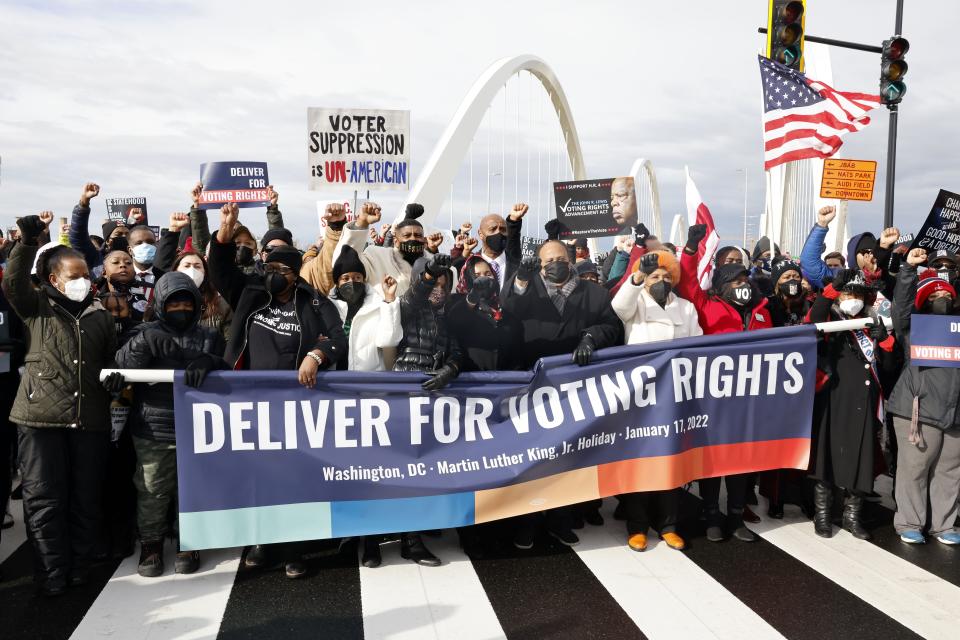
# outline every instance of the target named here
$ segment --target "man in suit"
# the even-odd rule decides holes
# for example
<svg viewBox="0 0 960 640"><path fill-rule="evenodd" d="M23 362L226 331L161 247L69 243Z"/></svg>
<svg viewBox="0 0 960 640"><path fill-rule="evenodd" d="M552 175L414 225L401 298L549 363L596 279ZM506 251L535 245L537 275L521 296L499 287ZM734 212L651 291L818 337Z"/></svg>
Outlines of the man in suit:
<svg viewBox="0 0 960 640"><path fill-rule="evenodd" d="M522 239L521 235L522 219L529 209L528 205L521 203L516 203L506 220L498 214L489 214L482 219L478 228L478 235L481 245L479 254L490 266L498 280L502 292L506 289L507 283L516 272L522 259Z"/></svg>
<svg viewBox="0 0 960 640"><path fill-rule="evenodd" d="M580 279L575 274L566 245L556 240L548 240L540 249L537 256L523 259L515 275L504 292L502 302L503 311L512 315L523 325L522 367L531 368L540 357L572 353L573 362L581 366L589 364L593 353L597 349L618 345L623 343L623 326L612 308L609 293L598 284ZM580 542L572 530L578 509L575 505L546 511L547 532L569 547ZM532 548L537 518L525 516L518 519L519 526L514 538L514 545L522 549Z"/></svg>

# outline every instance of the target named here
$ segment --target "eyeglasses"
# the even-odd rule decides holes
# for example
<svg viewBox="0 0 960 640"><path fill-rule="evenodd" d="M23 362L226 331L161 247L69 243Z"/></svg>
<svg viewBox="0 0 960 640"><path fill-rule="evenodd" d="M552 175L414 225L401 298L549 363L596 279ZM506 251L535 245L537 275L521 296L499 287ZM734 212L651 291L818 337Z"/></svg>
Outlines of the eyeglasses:
<svg viewBox="0 0 960 640"><path fill-rule="evenodd" d="M278 273L285 276L293 273L293 270L289 267L284 265L269 263L264 266L265 273Z"/></svg>

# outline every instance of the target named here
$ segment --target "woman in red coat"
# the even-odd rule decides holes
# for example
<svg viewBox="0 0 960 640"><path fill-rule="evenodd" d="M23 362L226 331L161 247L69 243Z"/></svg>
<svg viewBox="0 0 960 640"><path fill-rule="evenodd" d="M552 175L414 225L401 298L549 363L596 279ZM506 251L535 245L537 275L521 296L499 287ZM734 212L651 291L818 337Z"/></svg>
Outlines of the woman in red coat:
<svg viewBox="0 0 960 640"><path fill-rule="evenodd" d="M706 225L693 225L688 232L688 240L681 257L681 278L677 288L679 294L695 304L703 334L708 335L771 328L772 323L766 300L751 282L746 267L738 263L722 264L714 270L711 292L707 293L701 289L697 275L697 249L706 234ZM728 526L736 538L748 542L756 541L757 536L745 526L743 519L748 475L726 476ZM707 524L707 539L718 543L724 540L724 519L719 508L720 478L706 478L699 480L700 496L703 501Z"/></svg>

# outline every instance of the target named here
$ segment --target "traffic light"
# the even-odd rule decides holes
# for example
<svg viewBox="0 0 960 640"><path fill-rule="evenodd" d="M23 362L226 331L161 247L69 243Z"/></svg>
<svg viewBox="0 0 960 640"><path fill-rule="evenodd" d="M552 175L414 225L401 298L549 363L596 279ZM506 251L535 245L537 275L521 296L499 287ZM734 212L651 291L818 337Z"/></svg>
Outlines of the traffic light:
<svg viewBox="0 0 960 640"><path fill-rule="evenodd" d="M767 57L787 66L802 72L804 68L803 57L805 13L805 0L769 0L767 35Z"/></svg>
<svg viewBox="0 0 960 640"><path fill-rule="evenodd" d="M882 102L887 105L899 104L906 92L906 86L902 79L907 72L908 66L904 58L909 48L909 43L906 39L899 36L895 36L883 41L881 67L880 94Z"/></svg>

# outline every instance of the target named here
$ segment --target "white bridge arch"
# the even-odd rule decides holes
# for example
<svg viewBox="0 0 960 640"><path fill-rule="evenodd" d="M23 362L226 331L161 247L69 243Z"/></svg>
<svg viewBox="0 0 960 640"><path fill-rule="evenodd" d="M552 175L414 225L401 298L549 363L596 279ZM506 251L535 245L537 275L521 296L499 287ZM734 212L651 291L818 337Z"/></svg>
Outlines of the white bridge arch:
<svg viewBox="0 0 960 640"><path fill-rule="evenodd" d="M461 102L460 106L435 147L406 200L405 204L416 202L425 206L424 222L432 223L448 194L460 163L466 155L488 108L506 82L514 75L522 71L527 71L537 78L549 95L560 124L573 177L578 180L587 178L580 141L566 96L555 74L545 61L533 55L521 55L502 59L494 63L481 75ZM397 215L396 222L403 218L402 209Z"/></svg>

